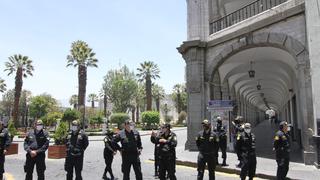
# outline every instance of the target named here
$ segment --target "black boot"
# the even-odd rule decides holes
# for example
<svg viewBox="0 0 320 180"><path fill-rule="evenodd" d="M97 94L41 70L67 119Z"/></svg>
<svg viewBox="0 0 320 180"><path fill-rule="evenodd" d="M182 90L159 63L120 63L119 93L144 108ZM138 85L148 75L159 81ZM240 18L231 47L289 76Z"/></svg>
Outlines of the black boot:
<svg viewBox="0 0 320 180"><path fill-rule="evenodd" d="M102 179L107 180L107 177L105 172L102 177Z"/></svg>
<svg viewBox="0 0 320 180"><path fill-rule="evenodd" d="M228 164L226 164L226 159L223 159L222 167L223 166L228 166Z"/></svg>

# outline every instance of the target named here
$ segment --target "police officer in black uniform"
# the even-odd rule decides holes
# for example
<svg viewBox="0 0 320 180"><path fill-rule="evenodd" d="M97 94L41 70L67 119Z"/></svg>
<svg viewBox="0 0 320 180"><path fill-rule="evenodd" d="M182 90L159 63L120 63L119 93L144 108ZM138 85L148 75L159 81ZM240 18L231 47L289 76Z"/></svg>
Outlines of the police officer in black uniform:
<svg viewBox="0 0 320 180"><path fill-rule="evenodd" d="M159 175L159 146L161 145L157 144L156 143L156 138L160 132L161 129L160 128L158 132L154 132L153 129L151 135L150 140L154 145L155 143L154 152L154 164L155 172L154 177L158 177Z"/></svg>
<svg viewBox="0 0 320 180"><path fill-rule="evenodd" d="M279 130L280 129L276 134L274 138L274 145L273 150L276 151L276 161L278 165L277 174L277 180L282 180L286 179L286 175L287 175L289 169L290 153L290 137L288 133L288 132L290 129L290 128L287 123L288 122L282 121L279 126Z"/></svg>
<svg viewBox="0 0 320 180"><path fill-rule="evenodd" d="M4 166L5 159L5 155L11 143L10 136L7 130L5 129L2 121L0 121L0 180L3 180Z"/></svg>
<svg viewBox="0 0 320 180"><path fill-rule="evenodd" d="M82 180L81 172L83 168L84 151L85 151L89 144L88 137L83 130L80 130L79 122L80 121L76 120L72 122L71 130L67 138L67 145L66 143L67 151L67 155L65 161L65 170L67 173L66 178L67 176L67 180L72 180L73 178L73 169L75 169L76 180Z"/></svg>
<svg viewBox="0 0 320 180"><path fill-rule="evenodd" d="M108 179L107 176L108 171L111 177L110 179L113 180L115 179L112 170L112 164L114 155L116 155L117 149L114 145L118 145L112 143L113 136L114 134L112 130L107 130L107 133L105 138L104 139L105 148L104 149L104 157L106 166L105 169L104 173L102 178L106 180Z"/></svg>
<svg viewBox="0 0 320 180"><path fill-rule="evenodd" d="M168 124L164 124L162 127L161 133L156 137L156 144L159 144L159 176L160 180L166 180L166 173L167 173L170 180L176 180L175 171L176 171L175 167L176 163L176 153L175 149L177 145L177 138L175 133L170 130L172 125Z"/></svg>
<svg viewBox="0 0 320 180"><path fill-rule="evenodd" d="M142 180L141 164L139 156L140 156L142 150L142 146L141 139L139 132L135 129L134 124L132 121L128 120L123 124L125 128L118 133L114 138L112 143L116 143L120 142L122 146L117 149L121 151L122 159L122 164L123 180L129 180L130 178L130 170L132 164L135 174L136 180Z"/></svg>
<svg viewBox="0 0 320 180"><path fill-rule="evenodd" d="M241 154L241 171L240 176L241 180L245 180L247 175L249 176L249 180L253 180L254 175L255 177L256 166L257 160L256 162L255 143L255 137L253 133L251 133L251 124L249 123L245 123L244 126L244 131L237 135L237 149L239 154Z"/></svg>
<svg viewBox="0 0 320 180"><path fill-rule="evenodd" d="M34 165L36 165L37 174L38 176L38 180L44 180L45 178L44 171L46 170L45 157L45 152L48 148L49 144L49 136L47 132L43 129L43 121L41 120L37 120L35 124L35 125L34 129L27 133L25 139L24 144L24 148L27 153L26 156L26 160L25 164L24 169L26 173L26 180L32 180L33 176Z"/></svg>
<svg viewBox="0 0 320 180"><path fill-rule="evenodd" d="M243 117L241 116L237 116L233 122L232 121L233 129L234 145L235 152L237 152L237 158L238 156L239 164L236 166L240 168L241 166L241 154L238 153L239 151L237 149L237 141L236 139L241 132L243 132Z"/></svg>
<svg viewBox="0 0 320 180"><path fill-rule="evenodd" d="M216 162L217 166L219 163L218 159L218 155L219 147L222 153L223 163L220 165L225 166L227 166L226 162L227 154L226 152L227 148L227 131L225 127L225 126L222 125L222 121L221 117L217 117L217 123L214 131L218 136L219 138L218 149L216 153Z"/></svg>
<svg viewBox="0 0 320 180"><path fill-rule="evenodd" d="M211 124L208 120L204 119L202 123L203 127L203 130L199 132L197 137L196 138L196 142L199 152L197 165L198 163L198 173L197 180L202 180L203 178L206 164L207 162L209 175L209 180L214 180L215 178L216 157L217 152L219 147L219 138L217 134L211 129Z"/></svg>

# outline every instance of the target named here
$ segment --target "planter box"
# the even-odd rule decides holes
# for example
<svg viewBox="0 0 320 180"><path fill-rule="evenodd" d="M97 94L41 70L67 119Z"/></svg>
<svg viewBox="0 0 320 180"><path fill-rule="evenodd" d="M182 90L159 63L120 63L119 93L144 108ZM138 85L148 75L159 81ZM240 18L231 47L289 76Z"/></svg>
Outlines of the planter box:
<svg viewBox="0 0 320 180"><path fill-rule="evenodd" d="M11 143L11 144L8 150L6 155L18 154L18 143Z"/></svg>
<svg viewBox="0 0 320 180"><path fill-rule="evenodd" d="M58 159L65 158L66 156L66 145L51 145L53 146L49 146L48 151L48 158L54 159Z"/></svg>

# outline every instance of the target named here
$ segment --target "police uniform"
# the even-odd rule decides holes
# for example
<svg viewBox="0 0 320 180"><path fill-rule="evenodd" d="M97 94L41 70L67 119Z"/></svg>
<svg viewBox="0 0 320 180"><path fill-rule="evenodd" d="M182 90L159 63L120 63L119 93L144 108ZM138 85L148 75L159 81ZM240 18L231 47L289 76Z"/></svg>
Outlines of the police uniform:
<svg viewBox="0 0 320 180"><path fill-rule="evenodd" d="M122 164L123 180L129 180L130 178L130 171L131 165L132 165L135 172L136 180L142 180L141 164L139 156L142 149L141 137L140 136L139 132L135 130L131 130L129 133L127 130L123 129L114 138L113 143L117 143L120 142L122 146L117 149L121 151L122 159Z"/></svg>
<svg viewBox="0 0 320 180"><path fill-rule="evenodd" d="M159 144L156 144L156 138L158 133L159 135L159 132L157 132L155 136L151 136L150 139L150 140L154 145L155 143L154 150L154 164L155 172L155 176L159 176Z"/></svg>
<svg viewBox="0 0 320 180"><path fill-rule="evenodd" d="M24 168L24 169L26 173L26 180L32 180L33 175L34 165L36 165L36 169L38 176L38 180L44 180L44 171L46 170L45 157L45 152L48 148L49 144L49 137L48 133L44 130L43 129L39 131L35 130L32 130L26 134L26 137L24 143L24 148L27 153L26 156L26 162ZM30 153L32 152L30 151L36 151L37 155L36 156L32 158Z"/></svg>
<svg viewBox="0 0 320 180"><path fill-rule="evenodd" d="M198 163L198 174L197 178L198 180L202 180L203 178L206 164L207 162L209 175L209 180L214 180L215 178L216 157L219 145L218 144L219 142L219 138L216 133L209 129L207 133L205 130L203 130L199 132L197 137L196 138L196 142L199 152L197 165Z"/></svg>
<svg viewBox="0 0 320 180"><path fill-rule="evenodd" d="M67 151L67 155L65 161L65 170L67 173L67 180L72 180L73 178L73 167L75 170L76 180L82 180L81 172L83 168L83 164L84 152L88 146L89 144L88 137L83 130L82 130L74 132L70 132L67 138L67 145L66 143Z"/></svg>
<svg viewBox="0 0 320 180"><path fill-rule="evenodd" d="M236 139L241 132L243 132L243 128L241 123L240 121L241 117L237 117L236 120L238 121L235 121L231 124L233 124L233 130L234 144L234 148L236 153L237 153L237 157L240 162L238 166L241 166L241 154L238 153L239 152L237 148L238 148L237 145L237 141Z"/></svg>
<svg viewBox="0 0 320 180"><path fill-rule="evenodd" d="M176 153L175 149L177 145L177 138L175 133L171 131L170 131L168 135L164 133L160 133L156 138L156 144L159 145L159 176L160 180L165 180L166 178L166 171L168 174L168 176L170 180L176 180L175 172L176 158ZM165 138L166 142L167 143L161 143L160 140ZM166 127L169 128L169 126Z"/></svg>
<svg viewBox="0 0 320 180"><path fill-rule="evenodd" d="M274 140L274 149L276 152L276 161L278 165L277 174L277 179L279 180L283 180L285 179L289 169L290 153L290 138L289 134L284 132L281 130L279 130L276 134Z"/></svg>
<svg viewBox="0 0 320 180"><path fill-rule="evenodd" d="M238 152L241 156L241 169L240 178L244 180L248 174L249 177L249 180L253 180L254 175L255 177L256 166L257 160L256 162L255 143L255 138L254 134L250 132L250 133L241 132L241 133L237 135L237 142Z"/></svg>
<svg viewBox="0 0 320 180"><path fill-rule="evenodd" d="M105 149L104 147L104 157L106 166L105 169L103 176L103 179L107 179L106 175L108 171L111 177L111 180L115 179L112 171L112 165L114 153L116 150L117 149L112 142L113 136L113 134L111 133L104 138Z"/></svg>
<svg viewBox="0 0 320 180"><path fill-rule="evenodd" d="M218 147L217 151L216 152L216 163L219 164L218 161L218 154L219 148L221 149L223 161L222 165L226 166L224 165L226 165L227 152L226 154L227 146L227 133L226 135L227 131L226 128L221 124L217 124L217 125L214 131L215 131L215 132L219 138Z"/></svg>
<svg viewBox="0 0 320 180"><path fill-rule="evenodd" d="M8 150L9 147L11 143L10 138L10 136L7 130L2 128L0 131L0 180L4 179L3 178L4 168L5 157L4 150Z"/></svg>

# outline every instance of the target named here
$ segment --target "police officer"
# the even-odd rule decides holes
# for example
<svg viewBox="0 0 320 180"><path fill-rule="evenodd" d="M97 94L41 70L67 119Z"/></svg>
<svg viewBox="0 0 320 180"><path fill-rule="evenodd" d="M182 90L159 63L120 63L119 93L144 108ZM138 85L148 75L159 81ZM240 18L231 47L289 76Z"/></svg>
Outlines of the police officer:
<svg viewBox="0 0 320 180"><path fill-rule="evenodd" d="M176 153L175 149L177 145L177 138L175 133L170 130L172 125L168 124L164 124L162 127L161 133L156 137L156 144L159 144L159 176L160 180L166 180L166 173L167 173L170 180L176 180L175 172L176 158Z"/></svg>
<svg viewBox="0 0 320 180"><path fill-rule="evenodd" d="M282 121L279 125L279 130L276 134L274 138L274 143L273 150L277 151L276 152L276 161L278 165L277 174L277 178L278 180L282 180L286 179L286 175L287 175L289 169L290 153L290 137L288 133L288 132L290 129L290 128L287 123L288 122Z"/></svg>
<svg viewBox="0 0 320 180"><path fill-rule="evenodd" d="M244 126L244 131L237 135L237 141L238 153L241 154L241 171L240 176L241 180L245 180L247 175L249 176L249 180L253 180L254 175L255 177L256 166L257 160L256 162L255 143L255 137L253 133L251 131L251 124L249 123L245 123Z"/></svg>
<svg viewBox="0 0 320 180"><path fill-rule="evenodd" d="M218 154L219 148L221 149L223 161L222 166L227 166L226 162L227 154L226 152L227 148L227 131L225 127L225 126L222 125L222 121L221 117L217 117L217 122L214 132L218 135L219 139L218 148L216 152L216 164L218 165L219 163L218 158Z"/></svg>
<svg viewBox="0 0 320 180"><path fill-rule="evenodd" d="M66 143L67 149L67 155L65 161L65 170L67 173L66 178L67 176L67 180L72 180L73 178L73 169L75 169L76 180L82 180L81 172L83 168L84 151L85 151L89 144L88 137L83 130L80 130L79 122L78 120L74 120L71 125L71 130L67 138L67 145Z"/></svg>
<svg viewBox="0 0 320 180"><path fill-rule="evenodd" d="M24 148L27 153L26 156L26 161L24 167L24 169L26 173L26 180L32 180L33 176L34 165L36 165L36 169L38 177L38 180L44 180L45 178L44 171L46 170L45 159L45 152L48 148L49 144L49 136L47 132L43 129L43 121L41 120L37 120L36 122L33 130L29 131L26 135L24 143Z"/></svg>
<svg viewBox="0 0 320 180"><path fill-rule="evenodd" d="M10 136L7 130L5 129L2 121L0 121L0 180L3 180L4 166L5 159L5 155L11 143L10 138Z"/></svg>
<svg viewBox="0 0 320 180"><path fill-rule="evenodd" d="M113 180L115 179L112 170L112 164L114 155L116 155L117 149L112 142L113 137L114 133L113 134L112 130L107 130L107 133L105 138L104 139L105 148L104 149L104 157L106 166L105 169L104 173L102 178L106 180L108 179L107 177L107 173L108 171L111 177L110 179Z"/></svg>
<svg viewBox="0 0 320 180"><path fill-rule="evenodd" d="M130 170L132 164L135 174L136 180L142 180L141 164L139 156L140 156L142 150L142 146L141 139L139 132L135 129L134 124L131 120L126 120L124 124L124 129L119 132L114 138L113 143L117 143L120 142L122 146L117 149L121 151L122 159L122 164L123 180L129 180L130 178Z"/></svg>
<svg viewBox="0 0 320 180"><path fill-rule="evenodd" d="M239 164L236 166L240 168L241 166L241 154L238 153L239 151L237 149L237 143L236 139L241 132L243 132L243 126L242 128L243 122L243 117L241 116L237 116L233 122L232 121L233 129L234 145L235 152L237 152L237 158L238 156Z"/></svg>
<svg viewBox="0 0 320 180"><path fill-rule="evenodd" d="M161 145L157 144L156 143L156 138L160 132L161 129L160 128L158 132L154 132L153 129L151 135L150 140L154 145L155 143L154 152L154 164L155 172L154 177L158 177L159 175L159 146Z"/></svg>
<svg viewBox="0 0 320 180"><path fill-rule="evenodd" d="M209 121L205 119L202 123L203 127L203 130L199 132L197 137L196 138L196 142L199 152L197 165L198 163L198 174L197 178L198 180L202 180L203 178L206 164L207 162L209 175L209 180L214 180L215 178L216 157L217 152L219 147L218 142L219 144L219 138L215 132L211 130L211 125Z"/></svg>

